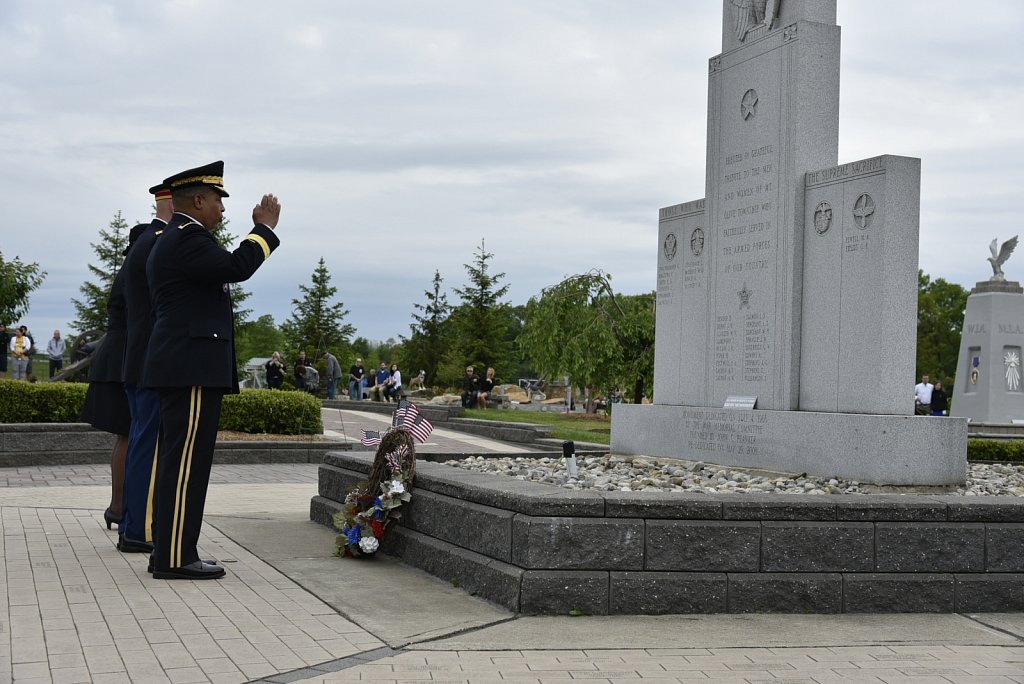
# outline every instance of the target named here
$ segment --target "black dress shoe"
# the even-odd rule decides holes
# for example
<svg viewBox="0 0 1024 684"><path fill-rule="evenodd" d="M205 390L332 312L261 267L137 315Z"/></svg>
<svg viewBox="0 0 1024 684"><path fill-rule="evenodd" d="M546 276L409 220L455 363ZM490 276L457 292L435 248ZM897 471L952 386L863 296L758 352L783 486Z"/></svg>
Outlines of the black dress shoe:
<svg viewBox="0 0 1024 684"><path fill-rule="evenodd" d="M124 535L120 535L118 540L117 549L124 553L152 553L153 549L153 544L145 541L127 539Z"/></svg>
<svg viewBox="0 0 1024 684"><path fill-rule="evenodd" d="M197 580L218 579L222 577L226 574L224 569L220 566L207 564L199 560L184 566L170 569L165 571L159 570L154 570L153 575L154 579L186 579Z"/></svg>
<svg viewBox="0 0 1024 684"><path fill-rule="evenodd" d="M112 525L119 524L121 519L121 515L114 514L109 507L104 511L104 519L106 523L108 531L112 528Z"/></svg>
<svg viewBox="0 0 1024 684"><path fill-rule="evenodd" d="M201 559L201 562L207 565L217 566L217 559ZM147 571L150 575L154 573L154 566L153 561L151 556L147 567Z"/></svg>

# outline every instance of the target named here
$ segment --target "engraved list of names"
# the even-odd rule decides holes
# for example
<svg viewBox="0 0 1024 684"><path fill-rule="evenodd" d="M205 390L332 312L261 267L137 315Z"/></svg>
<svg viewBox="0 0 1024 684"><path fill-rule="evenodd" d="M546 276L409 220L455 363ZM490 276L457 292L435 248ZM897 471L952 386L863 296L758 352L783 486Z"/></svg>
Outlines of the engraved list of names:
<svg viewBox="0 0 1024 684"><path fill-rule="evenodd" d="M776 236L778 180L776 143L745 144L727 151L720 166L716 222L717 238L716 308L712 345L714 350L713 375L716 387L714 397L719 401L729 394L744 393L766 395L771 394L773 355L773 326L775 319Z"/></svg>

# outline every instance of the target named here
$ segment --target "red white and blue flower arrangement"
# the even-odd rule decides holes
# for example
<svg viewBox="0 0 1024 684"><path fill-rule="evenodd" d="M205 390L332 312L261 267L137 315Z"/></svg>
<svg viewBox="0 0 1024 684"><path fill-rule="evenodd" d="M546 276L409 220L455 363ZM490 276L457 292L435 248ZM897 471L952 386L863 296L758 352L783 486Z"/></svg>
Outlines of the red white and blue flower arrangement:
<svg viewBox="0 0 1024 684"><path fill-rule="evenodd" d="M335 555L356 557L373 555L377 551L390 523L401 517L400 506L411 501L411 490L415 472L415 441L425 442L433 428L429 421L422 417L414 404L402 399L396 409L391 428L383 434L375 431L362 431L361 443L365 446L378 446L368 483L360 483L349 489L345 499L343 509L333 516L334 526L342 532L336 539Z"/></svg>

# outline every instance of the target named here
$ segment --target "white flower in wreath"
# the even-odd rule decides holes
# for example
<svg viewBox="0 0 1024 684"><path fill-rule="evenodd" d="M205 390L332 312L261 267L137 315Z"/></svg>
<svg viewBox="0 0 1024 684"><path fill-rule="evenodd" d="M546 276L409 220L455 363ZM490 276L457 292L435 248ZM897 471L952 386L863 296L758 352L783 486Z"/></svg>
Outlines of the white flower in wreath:
<svg viewBox="0 0 1024 684"><path fill-rule="evenodd" d="M362 537L359 541L359 547L361 551L368 554L377 551L379 547L379 542L377 538L370 536L366 537Z"/></svg>
<svg viewBox="0 0 1024 684"><path fill-rule="evenodd" d="M389 494L399 495L405 492L405 488L403 483L399 480L392 480L389 485Z"/></svg>
<svg viewBox="0 0 1024 684"><path fill-rule="evenodd" d="M1015 391L1019 390L1021 382L1020 371L1020 357L1018 353L1014 351L1007 351L1004 356L1005 374L1008 391Z"/></svg>

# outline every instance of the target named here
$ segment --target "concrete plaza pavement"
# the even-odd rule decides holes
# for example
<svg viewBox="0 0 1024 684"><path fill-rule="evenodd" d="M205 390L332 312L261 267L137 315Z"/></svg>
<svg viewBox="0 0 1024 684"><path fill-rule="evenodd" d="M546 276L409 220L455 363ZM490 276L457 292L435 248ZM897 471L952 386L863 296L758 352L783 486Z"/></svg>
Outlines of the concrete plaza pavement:
<svg viewBox="0 0 1024 684"><path fill-rule="evenodd" d="M732 615L636 617L523 617L471 596L450 584L382 556L362 561L333 557L334 533L308 520L309 501L316 491L315 464L215 465L201 544L203 553L220 559L229 573L222 581L154 581L146 572L146 555L118 553L101 516L109 497L109 468L93 466L0 469L0 682L569 682L755 682L823 684L827 682L1024 683L1024 615ZM461 434L435 435L433 448L445 451L501 450L504 445ZM346 432L358 434L358 417L345 415Z"/></svg>

